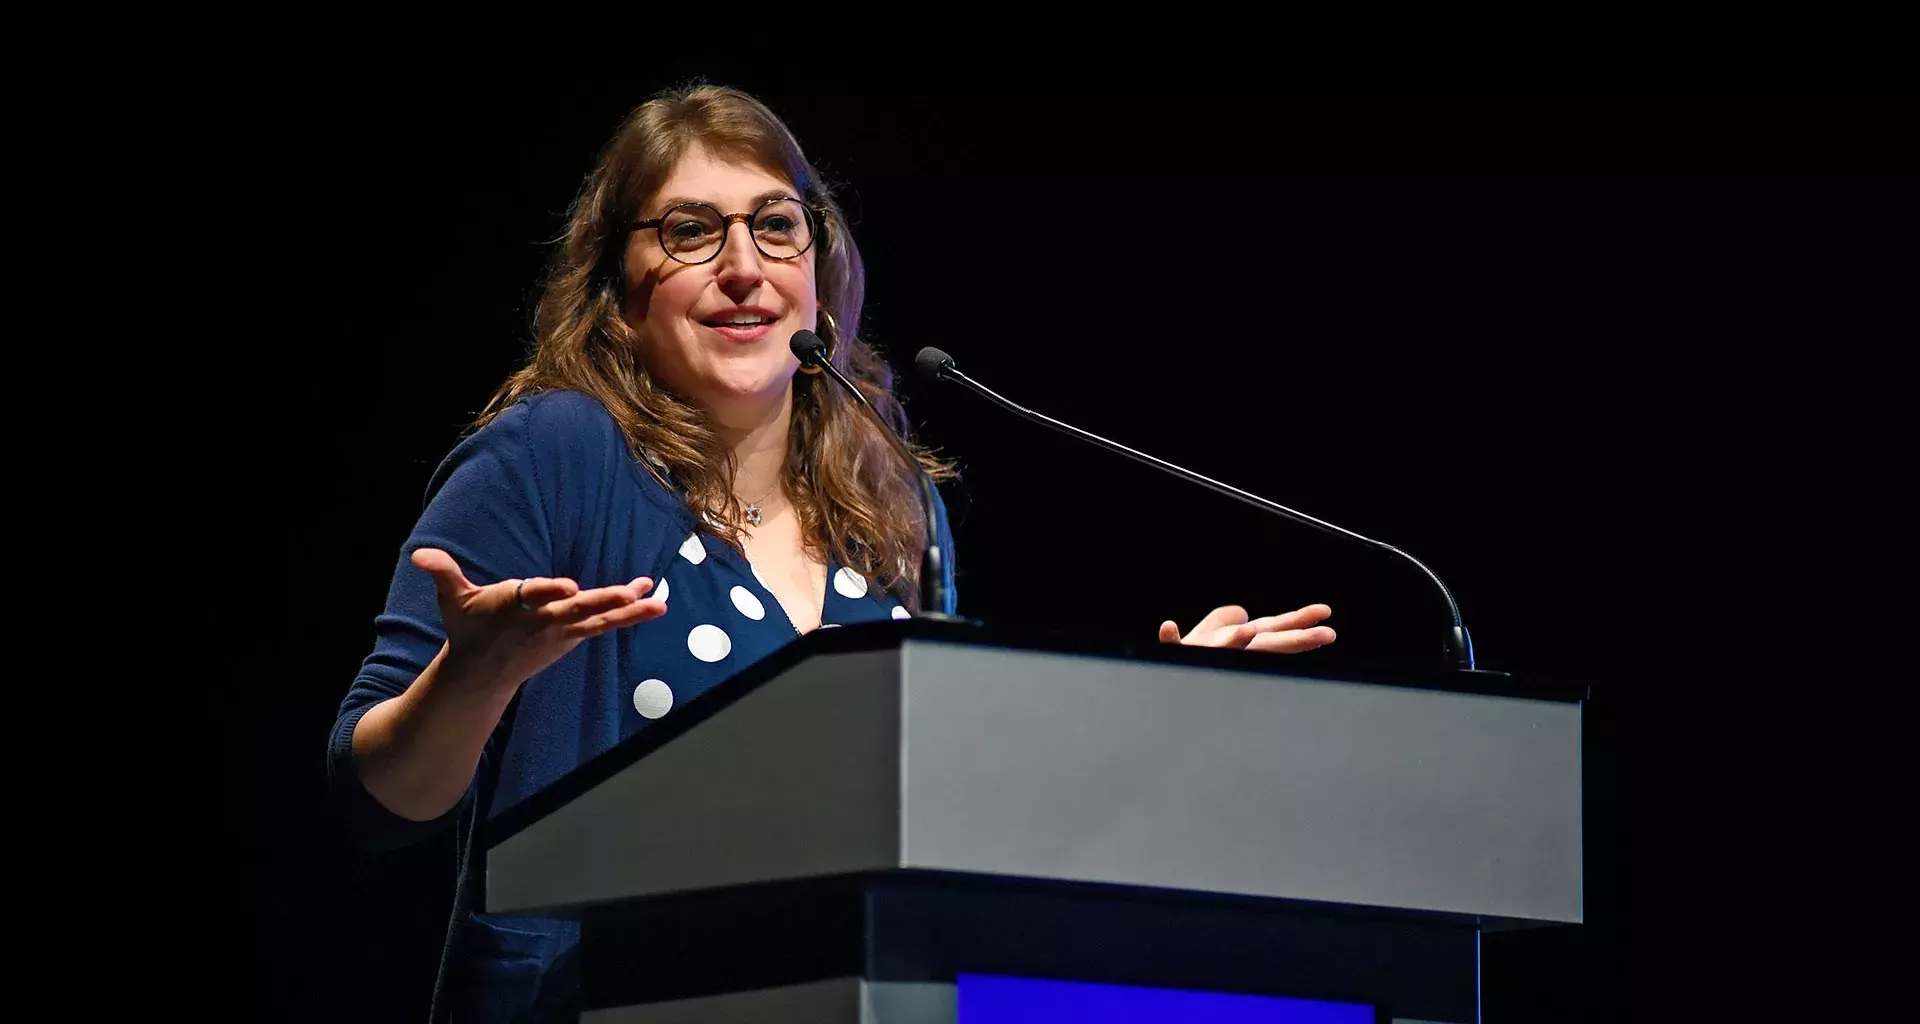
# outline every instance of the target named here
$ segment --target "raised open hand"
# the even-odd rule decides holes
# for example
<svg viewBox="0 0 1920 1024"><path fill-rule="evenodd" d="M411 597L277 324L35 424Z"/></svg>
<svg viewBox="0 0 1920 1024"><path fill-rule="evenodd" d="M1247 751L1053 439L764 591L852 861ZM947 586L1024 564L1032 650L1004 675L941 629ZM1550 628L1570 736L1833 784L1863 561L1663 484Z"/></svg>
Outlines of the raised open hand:
<svg viewBox="0 0 1920 1024"><path fill-rule="evenodd" d="M446 635L446 662L462 679L483 686L518 686L569 652L583 640L605 632L657 618L666 612L666 600L646 598L654 582L642 576L627 583L584 590L573 580L564 578L509 579L481 587L469 581L451 555L438 548L419 548L410 556L414 565L433 576Z"/></svg>
<svg viewBox="0 0 1920 1024"><path fill-rule="evenodd" d="M1332 643L1337 637L1333 628L1317 624L1331 616L1331 608L1324 604L1314 604L1283 614L1251 620L1245 607L1234 605L1217 607L1183 637L1175 623L1169 620L1161 624L1158 637L1162 642L1215 647L1225 647L1282 653L1299 653Z"/></svg>

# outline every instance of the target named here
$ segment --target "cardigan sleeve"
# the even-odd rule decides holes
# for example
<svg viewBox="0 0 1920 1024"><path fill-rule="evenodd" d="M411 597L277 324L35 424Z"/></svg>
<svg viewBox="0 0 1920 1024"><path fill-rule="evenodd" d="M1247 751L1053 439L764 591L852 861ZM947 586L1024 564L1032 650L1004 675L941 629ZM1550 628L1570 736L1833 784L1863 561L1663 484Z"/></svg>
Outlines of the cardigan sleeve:
<svg viewBox="0 0 1920 1024"><path fill-rule="evenodd" d="M439 652L445 637L432 578L411 564L411 554L421 546L444 549L455 559L468 579L481 586L505 579L555 575L555 551L568 540L556 526L555 508L564 502L551 485L559 476L586 477L555 461L595 447L594 438L573 437L578 410L540 397L513 406L456 446L432 477L424 510L400 549L383 610L375 617L375 641L341 704L329 739L327 764L331 793L350 831L361 844L376 849L407 845L451 826L475 790L440 819L419 823L391 813L366 792L355 771L351 737L360 719L372 706L403 693ZM497 729L482 756L478 778L498 756L501 730Z"/></svg>

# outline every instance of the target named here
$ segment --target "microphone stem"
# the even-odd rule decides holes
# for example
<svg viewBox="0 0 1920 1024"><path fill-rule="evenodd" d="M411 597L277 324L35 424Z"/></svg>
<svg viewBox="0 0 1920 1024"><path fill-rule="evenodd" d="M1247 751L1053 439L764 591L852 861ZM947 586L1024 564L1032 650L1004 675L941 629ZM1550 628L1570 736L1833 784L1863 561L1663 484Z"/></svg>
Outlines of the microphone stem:
<svg viewBox="0 0 1920 1024"><path fill-rule="evenodd" d="M1143 463L1150 465L1244 503L1321 530L1343 536L1391 553L1416 567L1432 582L1447 605L1452 625L1447 645L1449 661L1453 668L1470 670L1474 668L1471 644L1455 599L1440 577L1420 560L1403 550L1290 508L1086 431L1015 403L958 370L949 363L938 368L939 375L960 383L1015 414Z"/></svg>
<svg viewBox="0 0 1920 1024"><path fill-rule="evenodd" d="M945 579L945 566L936 531L937 525L934 518L935 498L933 484L918 460L862 392L826 358L818 357L808 361L828 373L852 396L873 420L896 453L913 470L920 485L928 535L928 548L923 552L919 584L922 617L951 618Z"/></svg>

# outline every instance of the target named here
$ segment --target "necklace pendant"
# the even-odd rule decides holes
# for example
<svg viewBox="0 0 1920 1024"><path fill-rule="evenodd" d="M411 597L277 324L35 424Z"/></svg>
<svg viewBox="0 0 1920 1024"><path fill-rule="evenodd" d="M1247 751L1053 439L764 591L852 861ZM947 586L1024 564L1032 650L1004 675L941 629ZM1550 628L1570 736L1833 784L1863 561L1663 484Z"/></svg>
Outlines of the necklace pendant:
<svg viewBox="0 0 1920 1024"><path fill-rule="evenodd" d="M744 512L746 518L751 525L756 527L760 525L762 520L762 507L758 504L752 504L745 507Z"/></svg>

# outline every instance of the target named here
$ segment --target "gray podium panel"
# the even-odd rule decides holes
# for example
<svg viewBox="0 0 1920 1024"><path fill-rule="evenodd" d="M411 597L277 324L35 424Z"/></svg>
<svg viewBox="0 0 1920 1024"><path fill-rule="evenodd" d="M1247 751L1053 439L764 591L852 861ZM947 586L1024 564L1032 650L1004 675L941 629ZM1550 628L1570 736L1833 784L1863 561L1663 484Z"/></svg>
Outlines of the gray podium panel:
<svg viewBox="0 0 1920 1024"><path fill-rule="evenodd" d="M899 652L888 650L811 658L802 663L491 850L487 862L487 908L504 914L560 911L627 898L771 880L898 867Z"/></svg>
<svg viewBox="0 0 1920 1024"><path fill-rule="evenodd" d="M1335 681L907 638L898 648L810 657L490 850L486 905L495 912L546 912L705 888L895 868L1067 880L1452 913L1510 922L1581 921L1579 704Z"/></svg>
<svg viewBox="0 0 1920 1024"><path fill-rule="evenodd" d="M1576 704L1321 680L956 645L910 644L904 654L902 863L909 867L1266 896L1554 922L1581 921L1580 707Z"/></svg>

